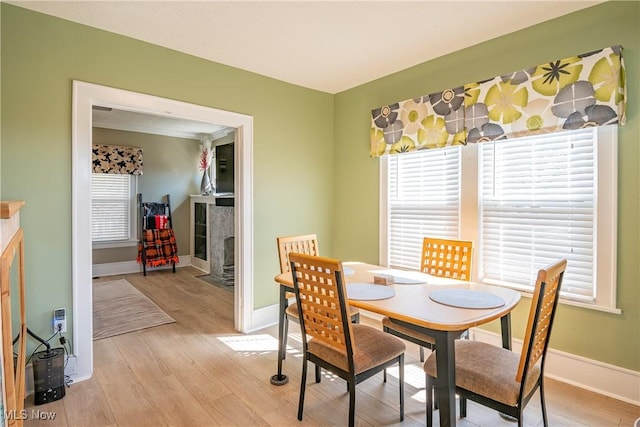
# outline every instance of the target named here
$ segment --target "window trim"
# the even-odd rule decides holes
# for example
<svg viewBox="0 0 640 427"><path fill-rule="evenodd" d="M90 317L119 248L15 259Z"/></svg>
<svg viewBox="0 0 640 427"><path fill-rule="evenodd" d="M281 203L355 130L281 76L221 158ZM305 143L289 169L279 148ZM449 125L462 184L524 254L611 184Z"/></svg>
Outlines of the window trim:
<svg viewBox="0 0 640 427"><path fill-rule="evenodd" d="M596 301L593 305L585 304L590 307L595 306L614 313L622 312L617 306L617 247L618 225L618 125L598 127L598 141L597 146L598 154L596 167L597 173L597 185L599 189L596 194L598 205L598 209L596 213L596 220L598 224L597 248L599 256L597 274ZM604 287L599 284L608 283ZM608 189L601 192L601 188Z"/></svg>
<svg viewBox="0 0 640 427"><path fill-rule="evenodd" d="M138 184L138 175L129 175L129 190L130 194L129 209L130 217L129 226L129 239L102 241L95 241L91 240L92 249L105 249L129 247L135 247L138 243L138 220L137 199L136 199ZM91 190L88 194L92 195Z"/></svg>
<svg viewBox="0 0 640 427"><path fill-rule="evenodd" d="M596 267L596 295L594 304L561 298L559 303L621 315L622 311L617 306L617 227L618 179L618 126L598 126L597 157L596 161L597 209L596 214L598 263ZM479 165L477 144L469 144L462 147L461 170L462 175L461 184L460 212L465 214L460 217L460 239L478 242L480 238L479 221ZM379 261L381 265L388 265L388 225L389 207L387 202L389 191L387 187L388 177L388 156L382 156L379 162ZM480 247L476 242L473 258L474 265L479 265ZM478 268L472 270L472 281L483 282L478 276ZM520 289L521 295L530 297L531 293ZM514 284L513 289L519 290Z"/></svg>

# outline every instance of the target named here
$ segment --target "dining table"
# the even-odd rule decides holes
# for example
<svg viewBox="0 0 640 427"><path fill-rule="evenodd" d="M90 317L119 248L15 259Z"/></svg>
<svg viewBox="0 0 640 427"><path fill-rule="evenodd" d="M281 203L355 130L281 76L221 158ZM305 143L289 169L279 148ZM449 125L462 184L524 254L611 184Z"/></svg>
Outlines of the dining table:
<svg viewBox="0 0 640 427"><path fill-rule="evenodd" d="M455 369L455 341L468 329L499 319L501 324L502 347L511 349L511 325L510 314L520 301L520 293L510 288L434 276L417 271L402 270L360 262L342 262L349 304L366 311L389 317L405 326L429 335L435 339L437 378L437 399L441 426L456 426ZM274 277L280 288L278 340L278 372L270 378L273 385L285 384L289 379L281 372L286 350L284 343L287 297L293 290L293 280L290 272ZM390 284L377 284L373 282Z"/></svg>

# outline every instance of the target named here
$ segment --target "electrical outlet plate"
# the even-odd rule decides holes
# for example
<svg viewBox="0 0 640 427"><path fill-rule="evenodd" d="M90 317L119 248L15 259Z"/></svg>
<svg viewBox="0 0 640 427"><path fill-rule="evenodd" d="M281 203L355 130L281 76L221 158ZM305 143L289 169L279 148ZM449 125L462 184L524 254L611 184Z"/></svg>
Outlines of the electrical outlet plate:
<svg viewBox="0 0 640 427"><path fill-rule="evenodd" d="M54 334L58 332L63 333L67 331L66 316L66 309L64 308L54 309L53 316L53 332Z"/></svg>

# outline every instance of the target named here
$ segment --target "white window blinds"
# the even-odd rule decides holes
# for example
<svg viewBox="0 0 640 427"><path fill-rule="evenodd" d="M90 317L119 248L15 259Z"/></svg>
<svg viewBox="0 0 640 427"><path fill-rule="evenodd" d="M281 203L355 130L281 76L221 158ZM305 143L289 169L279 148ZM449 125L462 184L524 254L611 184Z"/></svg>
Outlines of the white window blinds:
<svg viewBox="0 0 640 427"><path fill-rule="evenodd" d="M101 242L127 240L131 239L131 225L132 219L131 208L133 195L131 191L133 176L126 174L114 174L92 173L92 181L91 194L92 198L91 227L92 241Z"/></svg>
<svg viewBox="0 0 640 427"><path fill-rule="evenodd" d="M595 180L597 131L593 128L580 130L480 144L480 176L481 268L483 281L502 283L519 286L526 290L532 290L536 272L557 259L566 258L568 262L562 289L563 297L593 302L595 295L595 253L596 189Z"/></svg>
<svg viewBox="0 0 640 427"><path fill-rule="evenodd" d="M419 269L423 236L430 236L444 238L459 238L460 175L461 146L433 150L424 150L390 156L388 160L388 262L390 266Z"/></svg>

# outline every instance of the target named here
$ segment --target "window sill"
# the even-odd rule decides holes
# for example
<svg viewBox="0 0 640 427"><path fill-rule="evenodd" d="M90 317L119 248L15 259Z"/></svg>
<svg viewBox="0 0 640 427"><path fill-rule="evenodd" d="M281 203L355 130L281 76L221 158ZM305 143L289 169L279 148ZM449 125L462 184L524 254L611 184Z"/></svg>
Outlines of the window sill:
<svg viewBox="0 0 640 427"><path fill-rule="evenodd" d="M614 314L622 314L622 310L618 308L607 305L598 304L597 302L589 302L581 301L564 297L561 295L559 300L559 304L572 306ZM481 280L478 282L494 286L498 286L512 289L520 292L521 296L529 298L533 297L532 291L527 290L520 286L506 282L501 282L490 280Z"/></svg>
<svg viewBox="0 0 640 427"><path fill-rule="evenodd" d="M598 311L605 312L613 314L622 314L622 310L618 308L611 307L594 304L583 303L581 302L570 300L560 298L559 303L561 304L573 306Z"/></svg>
<svg viewBox="0 0 640 427"><path fill-rule="evenodd" d="M560 297L559 304L573 306L587 309L597 311L605 312L613 314L622 314L622 310L618 308L600 305L593 303L588 303L574 300L566 298ZM533 294L531 292L525 291L514 286L513 287L486 282L483 282L495 286L500 286L513 289L520 292L521 296L529 298L533 298Z"/></svg>
<svg viewBox="0 0 640 427"><path fill-rule="evenodd" d="M97 249L108 249L113 248L132 247L138 244L138 240L127 240L123 241L118 241L96 242L92 242L92 249L96 250Z"/></svg>

